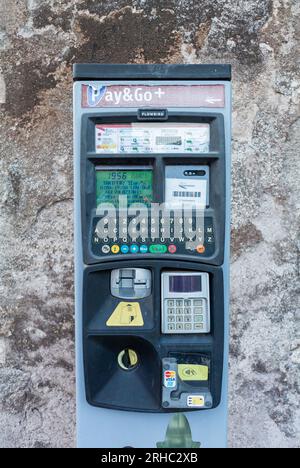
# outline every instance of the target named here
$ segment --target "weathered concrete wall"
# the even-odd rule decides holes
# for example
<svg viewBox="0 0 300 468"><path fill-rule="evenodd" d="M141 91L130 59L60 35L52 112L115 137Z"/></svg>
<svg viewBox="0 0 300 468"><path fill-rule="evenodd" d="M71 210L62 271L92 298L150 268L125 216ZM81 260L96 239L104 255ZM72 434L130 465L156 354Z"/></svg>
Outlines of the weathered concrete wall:
<svg viewBox="0 0 300 468"><path fill-rule="evenodd" d="M74 413L73 273L72 250L72 91L71 64L76 61L123 62L135 63L230 62L234 68L234 93L232 261L232 311L230 409L230 447L299 447L300 433L299 392L300 339L299 332L299 220L296 209L300 178L299 169L300 126L299 111L299 0L113 0L109 1L1 0L0 13L1 67L0 86L1 118L0 203L1 310L0 323L0 447L70 447L74 445L75 418Z"/></svg>

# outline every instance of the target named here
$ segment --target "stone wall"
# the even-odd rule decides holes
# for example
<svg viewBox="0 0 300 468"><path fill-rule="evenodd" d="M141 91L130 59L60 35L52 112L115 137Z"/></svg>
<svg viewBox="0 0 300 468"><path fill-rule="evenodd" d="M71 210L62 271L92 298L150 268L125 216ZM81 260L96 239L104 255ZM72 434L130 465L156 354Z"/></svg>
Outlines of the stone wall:
<svg viewBox="0 0 300 468"><path fill-rule="evenodd" d="M120 63L233 63L234 106L232 210L231 359L229 442L231 447L299 447L300 433L299 390L300 339L299 330L299 203L296 211L300 180L299 167L300 128L299 109L299 24L300 0L97 0L0 0L0 50L1 54L0 99L1 105L0 216L0 447L74 447L75 418L74 406L74 329L72 219L72 63L78 61Z"/></svg>

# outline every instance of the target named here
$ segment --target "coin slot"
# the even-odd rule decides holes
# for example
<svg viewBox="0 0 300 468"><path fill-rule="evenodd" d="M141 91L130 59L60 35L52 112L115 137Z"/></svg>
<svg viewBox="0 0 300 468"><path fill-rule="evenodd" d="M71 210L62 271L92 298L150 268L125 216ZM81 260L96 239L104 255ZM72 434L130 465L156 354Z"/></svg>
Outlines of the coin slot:
<svg viewBox="0 0 300 468"><path fill-rule="evenodd" d="M134 350L127 348L126 348L119 353L118 358L118 363L121 368L126 371L135 369L138 365L139 363L139 359L137 354Z"/></svg>

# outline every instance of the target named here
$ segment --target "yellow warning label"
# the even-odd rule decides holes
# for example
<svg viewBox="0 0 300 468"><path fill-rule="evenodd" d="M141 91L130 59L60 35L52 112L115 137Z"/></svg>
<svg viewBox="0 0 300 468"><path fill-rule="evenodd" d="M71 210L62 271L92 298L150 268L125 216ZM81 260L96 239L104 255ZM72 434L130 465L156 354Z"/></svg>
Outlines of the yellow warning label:
<svg viewBox="0 0 300 468"><path fill-rule="evenodd" d="M132 326L136 326L140 327L144 326L144 322L141 310L139 303L120 302L106 323L107 326L124 327Z"/></svg>
<svg viewBox="0 0 300 468"><path fill-rule="evenodd" d="M208 367L206 366L201 365L185 364L179 364L178 367L178 373L181 380L186 381L208 381Z"/></svg>

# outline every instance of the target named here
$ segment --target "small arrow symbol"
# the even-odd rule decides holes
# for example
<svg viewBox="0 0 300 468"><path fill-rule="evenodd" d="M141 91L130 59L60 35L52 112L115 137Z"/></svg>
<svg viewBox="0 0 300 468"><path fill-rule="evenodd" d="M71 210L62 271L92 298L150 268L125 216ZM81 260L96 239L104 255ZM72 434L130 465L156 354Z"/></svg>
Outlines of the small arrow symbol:
<svg viewBox="0 0 300 468"><path fill-rule="evenodd" d="M185 189L185 190L190 187L194 187L196 185L192 184L194 185L183 185L179 184L179 187Z"/></svg>
<svg viewBox="0 0 300 468"><path fill-rule="evenodd" d="M221 98L207 97L206 100L208 103L213 104L218 102L222 102L222 99Z"/></svg>

